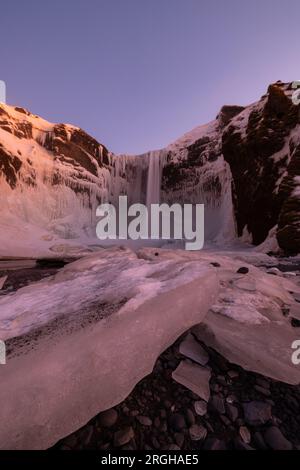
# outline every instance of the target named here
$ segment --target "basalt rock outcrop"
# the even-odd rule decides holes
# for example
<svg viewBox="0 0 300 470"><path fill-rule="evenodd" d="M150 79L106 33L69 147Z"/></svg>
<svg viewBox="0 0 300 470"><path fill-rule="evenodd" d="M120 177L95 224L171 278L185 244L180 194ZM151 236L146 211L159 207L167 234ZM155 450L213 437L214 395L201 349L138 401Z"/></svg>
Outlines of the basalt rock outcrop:
<svg viewBox="0 0 300 470"><path fill-rule="evenodd" d="M299 161L300 119L299 106L294 105L291 99L292 87L279 82L270 86L267 94L257 103L247 108L229 123L222 135L222 150L225 160L229 163L233 178L234 203L238 234L242 235L245 226L252 236L253 244L259 244L263 242L272 228L278 224L277 239L282 249L289 252L299 252L300 248L299 239L299 198L298 193L300 168Z"/></svg>

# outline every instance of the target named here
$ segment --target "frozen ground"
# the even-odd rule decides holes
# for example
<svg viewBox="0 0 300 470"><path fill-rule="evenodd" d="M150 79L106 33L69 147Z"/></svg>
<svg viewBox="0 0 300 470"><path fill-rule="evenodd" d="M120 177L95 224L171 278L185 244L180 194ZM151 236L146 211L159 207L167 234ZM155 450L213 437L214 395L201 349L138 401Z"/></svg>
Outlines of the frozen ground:
<svg viewBox="0 0 300 470"><path fill-rule="evenodd" d="M102 409L108 408L123 400L141 378L150 373L157 357L185 331L200 321L216 298L218 290L217 276L212 267L191 261L180 263L173 259L148 261L129 250L111 249L82 259L68 265L53 276L0 298L1 334L6 340L8 351L7 364L0 369L2 387L0 391L0 397L6 404L0 413L0 440L2 448L45 448L81 426Z"/></svg>
<svg viewBox="0 0 300 470"><path fill-rule="evenodd" d="M197 324L193 334L233 362L245 368L288 383L300 383L300 370L291 362L292 344L299 336L291 323L300 317L299 304L299 276L287 269L298 260L284 260L287 272L281 273L273 268L279 260L251 250L217 253L212 251L192 252L154 248L143 248L135 252L129 249L113 247L91 254L65 266L52 275L0 297L1 338L6 339L8 355L7 365L0 368L1 382L0 399L7 404L0 412L0 440L2 448L44 448L83 425L100 411L121 402L139 380L150 372L157 357L185 331Z"/></svg>

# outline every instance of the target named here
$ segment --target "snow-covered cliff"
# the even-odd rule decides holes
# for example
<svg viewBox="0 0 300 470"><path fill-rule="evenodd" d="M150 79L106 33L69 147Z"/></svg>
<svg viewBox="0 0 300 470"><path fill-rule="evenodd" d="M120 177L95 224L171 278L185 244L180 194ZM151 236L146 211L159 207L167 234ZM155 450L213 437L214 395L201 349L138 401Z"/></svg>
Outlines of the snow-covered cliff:
<svg viewBox="0 0 300 470"><path fill-rule="evenodd" d="M224 106L215 120L206 125L198 127L164 149L137 155L115 155L81 129L67 124L52 124L22 108L0 104L0 202L1 206L0 233L0 256L47 256L74 250L99 243L95 234L96 208L100 202L116 202L120 194L127 194L130 202L140 202L148 204L155 202L205 203L205 237L207 242L215 242L222 246L243 235L258 245L265 240L270 230L275 230L280 246L287 252L295 253L300 251L300 131L299 106L292 104L292 85L278 82L269 87L268 92L261 100L247 107Z"/></svg>

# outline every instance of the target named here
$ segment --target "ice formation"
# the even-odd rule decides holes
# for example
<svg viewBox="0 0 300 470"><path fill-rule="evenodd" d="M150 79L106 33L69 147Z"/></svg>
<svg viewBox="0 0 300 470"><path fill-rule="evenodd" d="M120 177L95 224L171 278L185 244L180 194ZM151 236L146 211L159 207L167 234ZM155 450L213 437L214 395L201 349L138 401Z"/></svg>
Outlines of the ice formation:
<svg viewBox="0 0 300 470"><path fill-rule="evenodd" d="M138 256L129 250L106 249L70 264L53 277L22 289L0 300L1 322L1 335L7 339L8 359L6 366L0 369L1 380L0 399L5 404L0 411L0 448L5 449L36 449L47 448L63 437L82 426L100 411L110 408L125 399L137 382L150 373L157 357L185 331L202 320L209 307L216 299L218 291L217 277L212 267L204 263L189 261L178 263L175 258L150 261Z"/></svg>
<svg viewBox="0 0 300 470"><path fill-rule="evenodd" d="M161 202L198 203L205 203L206 239L221 242L233 238L235 233L231 195L231 175L228 165L221 156L214 161L205 161L196 170L196 179L189 188L184 185L170 194L162 186L164 166L181 159L186 150L187 141L186 137L161 150L153 151L140 155L114 155L99 144L74 126L50 123L19 108L15 108L2 104L0 110L5 119L0 126L0 132L2 171L0 176L1 230L0 256L63 256L99 245L96 235L96 208L100 203L109 202L117 205L119 195L127 195L129 204L137 202L148 205ZM196 130L189 137L191 144L205 134L216 140L218 125L217 121Z"/></svg>

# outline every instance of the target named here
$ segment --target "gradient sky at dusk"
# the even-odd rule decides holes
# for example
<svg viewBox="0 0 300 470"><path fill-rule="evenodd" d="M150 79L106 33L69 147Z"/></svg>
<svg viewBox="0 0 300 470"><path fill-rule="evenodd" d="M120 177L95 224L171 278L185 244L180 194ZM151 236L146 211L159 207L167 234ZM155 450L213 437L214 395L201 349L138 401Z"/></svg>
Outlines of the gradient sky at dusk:
<svg viewBox="0 0 300 470"><path fill-rule="evenodd" d="M79 125L114 152L139 153L164 146L194 127L213 120L222 104L246 104L259 98L265 91L268 84L278 79L290 81L299 79L300 4L299 0L160 0L12 0L1 3L0 54L0 78L7 83L7 103L26 107L31 111L55 122L67 122Z"/></svg>

